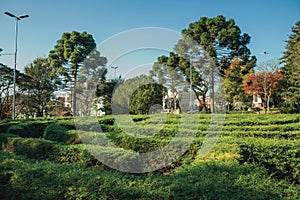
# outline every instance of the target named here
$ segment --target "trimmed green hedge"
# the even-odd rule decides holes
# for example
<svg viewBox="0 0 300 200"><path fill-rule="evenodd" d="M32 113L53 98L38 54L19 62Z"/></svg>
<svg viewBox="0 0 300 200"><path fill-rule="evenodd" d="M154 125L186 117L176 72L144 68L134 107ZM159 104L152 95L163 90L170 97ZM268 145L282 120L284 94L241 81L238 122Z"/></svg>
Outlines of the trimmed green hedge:
<svg viewBox="0 0 300 200"><path fill-rule="evenodd" d="M2 143L2 147L4 151L13 152L19 155L23 155L31 159L46 159L50 158L53 154L55 149L54 144L53 142L45 140L40 139L28 138L22 138L16 137L18 138L7 138L6 142Z"/></svg>
<svg viewBox="0 0 300 200"><path fill-rule="evenodd" d="M297 184L300 184L300 144L299 140L292 141L280 140L258 139L248 141L240 146L241 152L240 151L241 156L240 161L242 163L255 163L259 165L263 166L267 168L270 174L274 174L277 178L282 179L286 179Z"/></svg>
<svg viewBox="0 0 300 200"><path fill-rule="evenodd" d="M18 155L22 155L30 159L45 160L51 161L56 163L75 164L82 164L86 166L93 166L98 163L96 159L88 152L83 145L61 145L54 142L48 140L29 138L7 138L6 142L2 145L4 151L12 152Z"/></svg>
<svg viewBox="0 0 300 200"><path fill-rule="evenodd" d="M45 122L40 121L39 123L34 122L36 121L32 121L30 122L23 122L15 124L10 125L8 129L7 128L7 133L18 135L21 137L27 137L38 138L43 136L44 129L48 126L48 122L47 121Z"/></svg>

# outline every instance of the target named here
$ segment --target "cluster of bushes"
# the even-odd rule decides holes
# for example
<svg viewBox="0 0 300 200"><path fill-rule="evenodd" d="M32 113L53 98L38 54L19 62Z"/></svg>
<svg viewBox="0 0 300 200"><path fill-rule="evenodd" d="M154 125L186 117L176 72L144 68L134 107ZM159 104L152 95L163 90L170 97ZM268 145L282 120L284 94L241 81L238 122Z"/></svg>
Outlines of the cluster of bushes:
<svg viewBox="0 0 300 200"><path fill-rule="evenodd" d="M240 148L241 152L240 151L241 156L240 161L242 163L246 162L249 163L255 163L268 169L269 174L273 174L275 176L280 179L286 179L294 183L299 184L300 182L300 145L299 141L295 140L295 141L290 140L288 141L284 140L256 139L247 141L247 143L242 144Z"/></svg>

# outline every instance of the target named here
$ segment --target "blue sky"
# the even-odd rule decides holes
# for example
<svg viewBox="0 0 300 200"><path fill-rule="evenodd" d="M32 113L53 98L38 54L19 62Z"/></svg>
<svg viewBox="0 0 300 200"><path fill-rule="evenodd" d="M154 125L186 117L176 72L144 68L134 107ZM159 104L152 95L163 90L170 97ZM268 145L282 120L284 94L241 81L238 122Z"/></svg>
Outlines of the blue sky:
<svg viewBox="0 0 300 200"><path fill-rule="evenodd" d="M260 0L245 1L237 0L207 0L183 1L167 0L163 1L155 0L150 1L142 0L131 0L123 1L112 0L108 1L100 0L71 0L73 1L59 0L44 1L38 0L0 0L0 47L7 53L14 53L14 20L3 14L5 10L18 15L27 14L31 17L21 21L19 25L19 30L18 69L23 69L23 66L31 62L37 57L42 57L47 56L49 51L53 48L56 42L61 36L63 32L69 32L73 30L82 31L86 31L92 34L98 45L115 34L132 29L146 27L158 27L170 29L179 32L191 23L197 21L201 16L213 17L219 15L224 15L227 19L233 18L241 29L243 33L248 33L251 37L251 42L249 47L253 55L257 57L259 62L263 61L264 57L260 53L265 51L269 52L268 59L273 59L280 58L284 50L285 44L292 27L300 18L299 12L300 8L300 0L272 0L274 1ZM131 70L129 64L118 63L118 74L123 74ZM13 66L13 56L1 56L0 61L10 66ZM149 53L151 59L145 60L145 62L155 60L156 56L163 52Z"/></svg>

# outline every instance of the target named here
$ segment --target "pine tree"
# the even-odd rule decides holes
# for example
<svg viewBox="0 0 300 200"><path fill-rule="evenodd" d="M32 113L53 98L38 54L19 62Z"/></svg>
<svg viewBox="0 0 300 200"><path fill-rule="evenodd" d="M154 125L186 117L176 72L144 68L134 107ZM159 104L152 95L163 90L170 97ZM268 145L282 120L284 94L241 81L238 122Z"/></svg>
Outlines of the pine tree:
<svg viewBox="0 0 300 200"><path fill-rule="evenodd" d="M291 113L299 113L300 111L300 22L299 20L293 28L292 27L292 32L289 36L289 38L286 42L286 50L283 55L281 59L282 63L284 63L283 71L284 71L286 79L284 83L283 84L286 89L282 94L283 98L287 99L283 105L284 110Z"/></svg>

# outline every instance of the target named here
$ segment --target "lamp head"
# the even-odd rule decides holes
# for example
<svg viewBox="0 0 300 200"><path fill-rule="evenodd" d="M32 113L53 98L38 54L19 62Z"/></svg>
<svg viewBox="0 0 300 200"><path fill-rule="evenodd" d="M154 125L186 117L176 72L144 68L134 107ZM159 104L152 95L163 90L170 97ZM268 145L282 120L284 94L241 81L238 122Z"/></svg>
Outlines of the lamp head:
<svg viewBox="0 0 300 200"><path fill-rule="evenodd" d="M4 14L5 14L16 19L17 20L21 20L21 19L29 17L29 15L24 15L16 16L13 14L9 12L5 11Z"/></svg>
<svg viewBox="0 0 300 200"><path fill-rule="evenodd" d="M6 11L3 13L11 17L16 18L18 18L16 16L11 13L10 13Z"/></svg>

